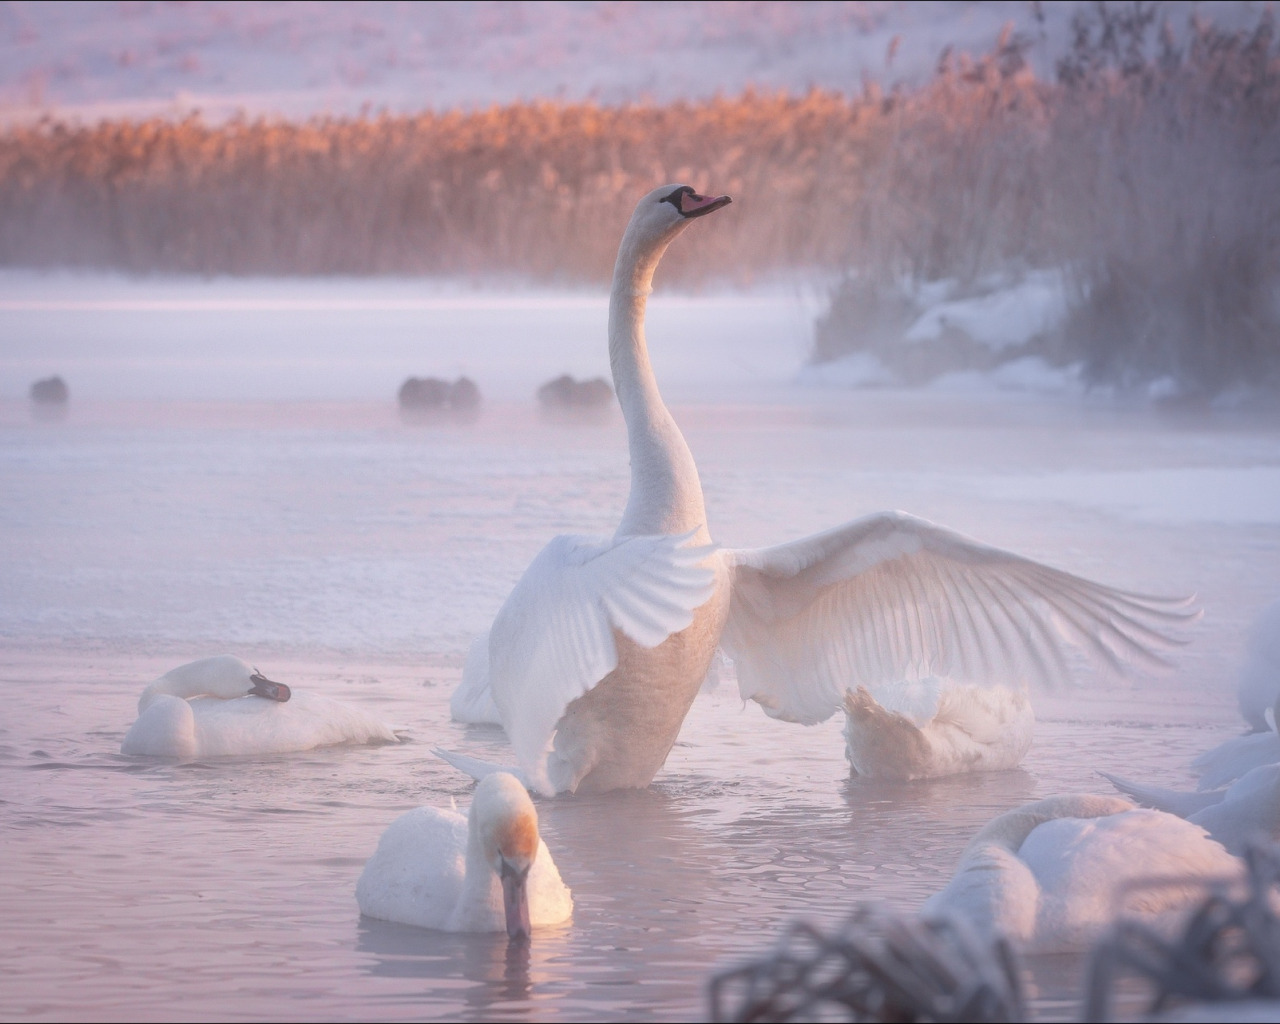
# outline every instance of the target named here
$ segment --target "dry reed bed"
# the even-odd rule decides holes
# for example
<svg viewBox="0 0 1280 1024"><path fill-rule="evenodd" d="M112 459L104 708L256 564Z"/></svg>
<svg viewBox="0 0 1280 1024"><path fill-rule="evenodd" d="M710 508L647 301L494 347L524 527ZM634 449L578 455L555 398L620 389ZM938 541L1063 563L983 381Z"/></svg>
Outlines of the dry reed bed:
<svg viewBox="0 0 1280 1024"><path fill-rule="evenodd" d="M820 335L819 358L868 344L868 327L903 283L953 277L964 287L994 272L1059 265L1077 282L1076 312L1056 346L1057 359L1084 358L1093 377L1131 383L1163 374L1217 390L1239 379L1280 378L1274 287L1280 263L1280 62L1269 13L1249 31L1228 32L1197 23L1179 44L1147 4L1085 15L1054 81L1038 80L1024 66L1027 41L1006 35L986 58L944 60L933 80L915 90L850 97L815 91L801 97L753 93L701 103L603 108L588 104L528 103L474 112L209 125L198 119L75 126L49 121L0 134L0 265L63 265L209 273L514 273L552 282L606 280L617 238L637 195L666 180L733 194L736 206L712 231L692 232L662 266L667 281L745 280L779 268L840 268L853 281Z"/></svg>
<svg viewBox="0 0 1280 1024"><path fill-rule="evenodd" d="M785 265L833 262L844 248L841 213L850 207L858 123L868 106L817 91L801 98L750 95L705 104L613 109L590 105L524 104L478 112L289 123L261 121L212 126L197 119L72 126L47 122L0 135L0 263L60 264L235 273L420 273L519 272L541 278L600 279L608 275L617 238L638 195L668 180L731 192L741 206L698 244L673 253L672 267L703 278Z"/></svg>

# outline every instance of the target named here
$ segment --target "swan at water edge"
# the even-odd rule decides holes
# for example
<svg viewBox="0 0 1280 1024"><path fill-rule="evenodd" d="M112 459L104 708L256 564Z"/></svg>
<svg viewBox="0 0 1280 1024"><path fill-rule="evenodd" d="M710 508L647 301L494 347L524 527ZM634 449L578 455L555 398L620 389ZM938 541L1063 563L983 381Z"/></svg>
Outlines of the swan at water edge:
<svg viewBox="0 0 1280 1024"><path fill-rule="evenodd" d="M138 702L138 717L123 739L121 754L163 756L183 759L296 752L329 745L399 742L391 727L358 708L323 696L292 690L287 686L267 679L236 657L225 655L196 660L167 672L145 688Z"/></svg>
<svg viewBox="0 0 1280 1024"><path fill-rule="evenodd" d="M1002 933L1027 952L1064 952L1084 949L1121 914L1153 919L1194 907L1205 896L1205 881L1240 877L1244 865L1199 827L1179 817L1156 810L1140 809L1119 797L1080 795L1051 797L999 815L979 831L967 847L950 882L923 904L920 913L925 920L961 916L988 938ZM1145 887L1133 884L1155 879L1178 879L1174 884Z"/></svg>
<svg viewBox="0 0 1280 1024"><path fill-rule="evenodd" d="M627 426L631 490L620 524L612 538L556 536L534 560L497 613L480 656L472 657L451 707L463 721L497 721L504 726L527 780L544 794L646 786L664 762L720 644L735 663L742 697L757 701L771 717L813 725L844 707L846 691L907 679L944 676L991 684L1063 677L1063 640L1076 641L1111 667L1135 658L1153 660L1172 627L1194 617L1186 602L1139 596L1108 588L963 537L903 513L879 513L799 541L759 550L717 550L711 542L697 468L686 442L658 392L645 341L644 313L654 271L666 248L690 223L730 204L729 196L701 196L687 185L667 185L640 199L620 243L610 294L608 340L614 388ZM454 758L453 763L479 777L473 759Z"/></svg>
<svg viewBox="0 0 1280 1024"><path fill-rule="evenodd" d="M455 811L421 807L400 816L387 828L357 882L356 895L362 915L426 928L456 932L506 931L512 939L529 937L531 926L554 925L570 918L573 900L538 832L536 812L523 783L501 771L487 776L477 785L467 818Z"/></svg>
<svg viewBox="0 0 1280 1024"><path fill-rule="evenodd" d="M1105 772L1100 773L1121 791L1139 804L1176 815L1202 827L1233 854L1242 855L1251 839L1273 843L1280 841L1280 764L1268 764L1253 768L1225 789L1208 792L1183 792L1132 783Z"/></svg>

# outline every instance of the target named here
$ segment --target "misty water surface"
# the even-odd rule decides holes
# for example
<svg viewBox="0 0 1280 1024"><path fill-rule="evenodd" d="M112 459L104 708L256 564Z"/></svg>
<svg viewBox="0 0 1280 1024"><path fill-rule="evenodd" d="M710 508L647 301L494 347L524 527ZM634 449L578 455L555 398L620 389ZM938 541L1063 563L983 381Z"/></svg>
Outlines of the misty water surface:
<svg viewBox="0 0 1280 1024"><path fill-rule="evenodd" d="M1248 622L1280 589L1280 450L1275 423L1208 413L1171 416L1098 404L920 393L816 392L787 383L803 352L803 318L786 296L743 309L724 297L687 301L689 331L650 325L655 363L702 471L713 536L730 547L779 543L881 508L899 507L1077 573L1146 593L1198 593L1206 615L1168 673L1119 684L1083 670L1077 690L1036 696L1037 739L1021 770L903 786L849 781L837 719L809 729L774 722L737 700L731 678L697 703L670 760L649 791L538 802L544 835L577 902L572 923L538 933L527 956L509 954L504 939L430 933L359 918L354 882L386 823L412 805L466 803L469 785L429 753L438 744L501 760L508 749L498 729L451 724L446 704L468 647L531 557L555 532L611 533L624 502L628 475L622 423L549 423L533 408L532 386L562 371L595 372L588 337L603 338L603 304L518 320L538 328L512 338L515 371L497 338L440 367L394 332L308 359L298 337L271 346L270 313L241 313L225 344L184 345L174 322L139 311L2 310L0 426L0 682L9 708L0 721L0 822L7 882L0 895L3 1018L680 1019L704 1014L708 973L763 949L796 913L835 923L860 899L910 911L942 884L970 834L997 812L1057 792L1106 791L1096 768L1168 785L1186 784L1191 757L1241 728L1232 693ZM118 755L142 685L182 661L226 650L293 684L359 703L406 730L401 746L179 765ZM406 374L467 372L491 390L477 422L405 422L393 407L394 388ZM1073 1011L1079 961L1038 964L1037 1010L1059 1018ZM33 418L23 394L29 376L66 372L73 398L65 419ZM270 402L259 378L270 367L319 384ZM362 351L386 378L354 393L348 371ZM748 366L711 388L739 340ZM421 309L409 326L427 339L446 326ZM771 318L779 335L775 353L751 326ZM38 367L44 330L60 364ZM187 308L179 318L208 333L208 319ZM164 398L164 359L176 397Z"/></svg>

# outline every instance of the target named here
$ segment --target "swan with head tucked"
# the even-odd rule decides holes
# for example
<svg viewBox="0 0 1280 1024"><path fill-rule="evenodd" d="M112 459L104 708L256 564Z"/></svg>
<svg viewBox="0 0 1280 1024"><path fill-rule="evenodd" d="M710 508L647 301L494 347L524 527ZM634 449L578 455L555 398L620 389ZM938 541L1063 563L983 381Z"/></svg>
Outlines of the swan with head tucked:
<svg viewBox="0 0 1280 1024"><path fill-rule="evenodd" d="M1141 809L1118 797L1082 795L1051 797L1002 814L980 830L967 847L950 882L924 903L919 914L928 920L958 915L989 939L1002 933L1026 952L1064 952L1085 949L1121 914L1152 919L1190 909L1205 897L1204 882L1241 877L1243 864L1198 826L1162 811ZM1139 883L1157 879L1177 882L1146 887Z"/></svg>
<svg viewBox="0 0 1280 1024"><path fill-rule="evenodd" d="M1096 584L966 538L903 513L880 513L796 542L759 550L716 549L711 542L698 472L689 448L659 393L644 337L644 313L654 271L667 246L690 224L730 204L729 196L701 196L687 185L667 185L641 198L623 235L610 290L608 341L614 388L627 426L631 490L619 525L612 538L557 537L536 557L498 612L489 634L475 646L451 706L458 720L502 723L529 783L546 793L646 786L664 762L719 644L733 660L742 694L776 718L812 725L843 708L847 691L939 675L989 683L1064 676L1063 641L1076 641L1117 667L1130 657L1152 658L1171 626L1191 616L1184 602L1138 596ZM489 769L469 758L445 757L478 777Z"/></svg>
<svg viewBox="0 0 1280 1024"><path fill-rule="evenodd" d="M572 898L538 832L536 811L523 784L507 773L494 773L479 781L467 818L457 812L421 807L400 816L386 830L357 882L356 895L362 915L441 931L480 932L507 931L510 938L528 938L532 927L562 923L572 915Z"/></svg>
<svg viewBox="0 0 1280 1024"><path fill-rule="evenodd" d="M266 678L236 657L225 655L196 660L167 672L145 688L138 702L138 717L123 739L121 754L163 756L189 760L195 758L297 752L330 745L399 742L391 727L356 707L319 695L294 690Z"/></svg>

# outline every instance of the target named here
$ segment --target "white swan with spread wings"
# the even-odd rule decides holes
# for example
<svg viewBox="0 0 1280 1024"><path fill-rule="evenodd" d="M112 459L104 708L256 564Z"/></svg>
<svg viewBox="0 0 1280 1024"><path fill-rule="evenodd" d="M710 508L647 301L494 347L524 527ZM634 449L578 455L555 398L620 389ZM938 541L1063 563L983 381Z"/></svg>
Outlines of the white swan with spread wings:
<svg viewBox="0 0 1280 1024"><path fill-rule="evenodd" d="M701 196L687 185L668 185L650 192L638 204L620 244L610 296L609 350L614 386L627 427L632 486L621 523L612 538L557 537L537 556L499 611L487 638L474 649L452 707L459 721L500 721L513 744L526 781L546 793L646 786L664 762L719 644L735 662L741 693L777 719L816 724L843 707L847 693L905 679L956 676L983 683L1064 676L1063 643L1077 642L1111 665L1153 657L1173 627L1192 617L1186 602L1145 597L1108 588L977 542L900 512L880 513L777 548L734 551L712 547L698 472L689 448L659 393L645 342L644 313L653 273L668 244L693 221L729 205L729 196ZM454 757L454 763L478 776L487 770L471 759Z"/></svg>

